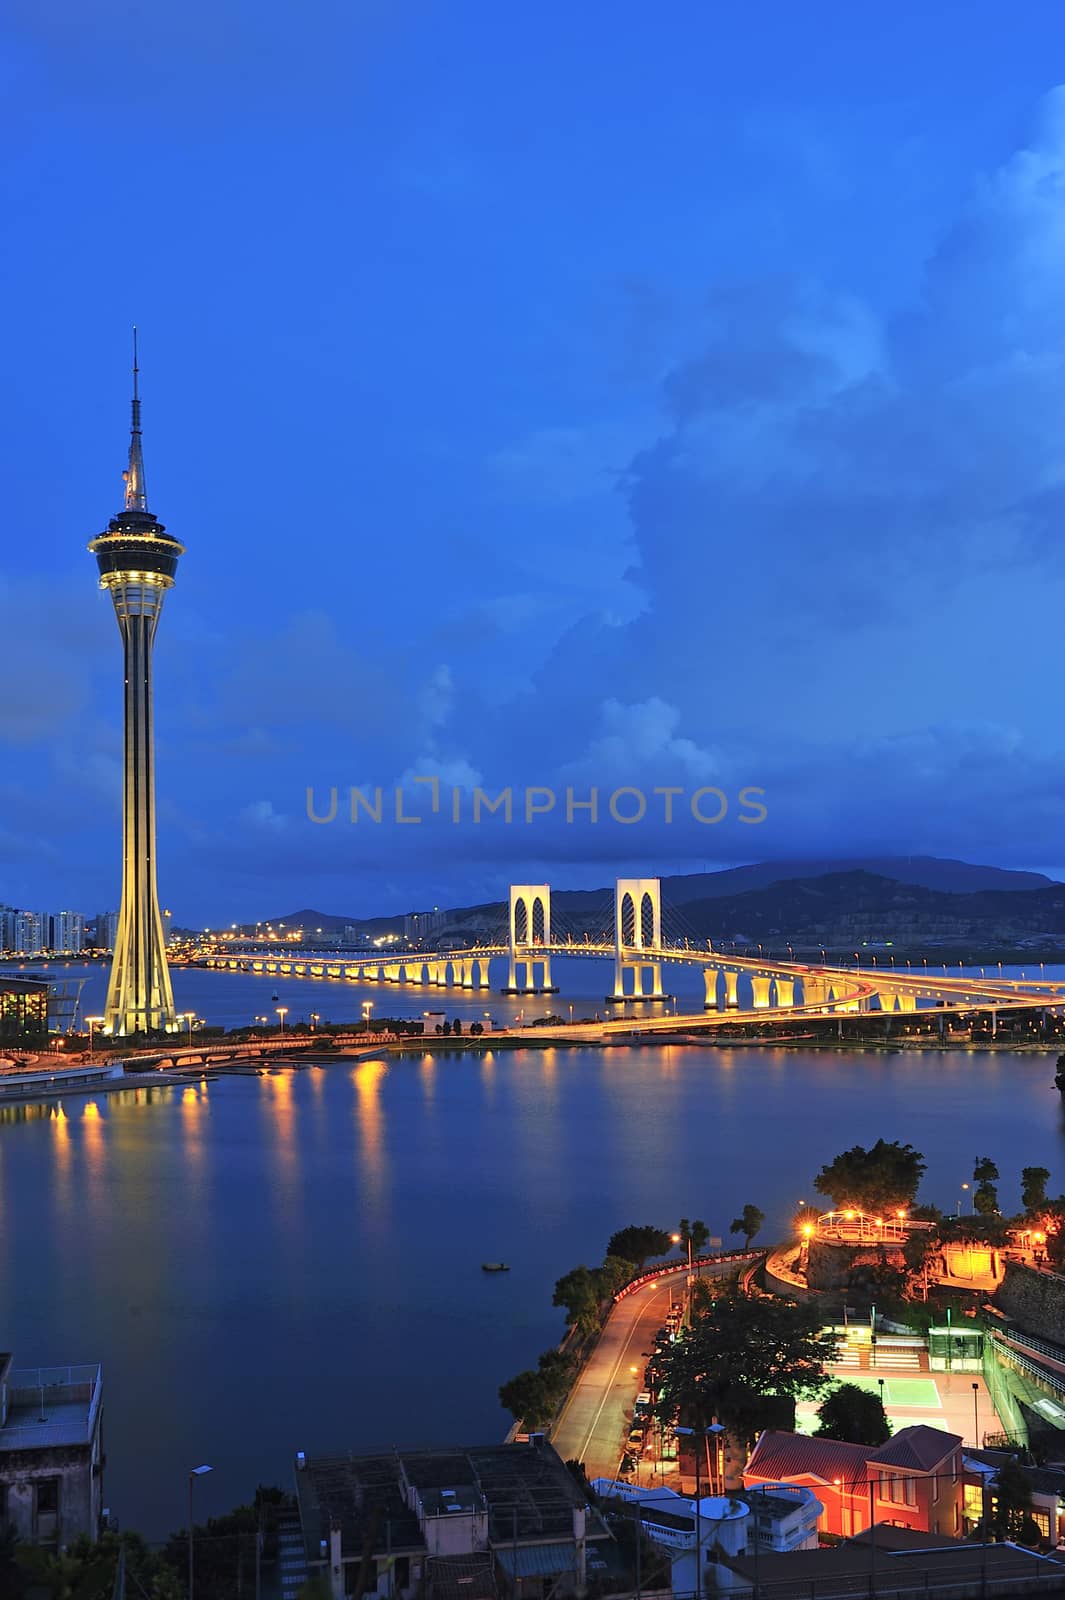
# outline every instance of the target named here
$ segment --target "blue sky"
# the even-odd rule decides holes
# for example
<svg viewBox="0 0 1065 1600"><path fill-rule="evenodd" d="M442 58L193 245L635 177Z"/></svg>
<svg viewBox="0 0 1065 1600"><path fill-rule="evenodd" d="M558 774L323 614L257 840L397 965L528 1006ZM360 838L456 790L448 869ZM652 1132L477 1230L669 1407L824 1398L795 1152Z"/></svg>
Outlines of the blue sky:
<svg viewBox="0 0 1065 1600"><path fill-rule="evenodd" d="M1065 93L1052 76L1060 9L1033 3L1021 29L998 4L648 6L336 3L278 4L14 0L0 63L5 138L1 453L7 506L0 617L8 689L0 702L0 902L95 909L118 900L120 640L85 546L118 507L128 419L128 328L141 325L146 464L151 507L188 548L160 627L156 658L161 894L183 924L277 915L301 904L359 914L496 896L511 878L595 885L618 871L669 872L785 855L931 852L1057 870L1062 849L1061 622L1065 583ZM392 790L439 773L446 810L416 826L308 822L305 791ZM672 825L655 800L639 825L561 819L565 789L684 789ZM560 805L534 823L449 822L450 791L552 786ZM720 825L693 822L686 796L713 785L731 801ZM744 827L735 797L746 784L766 790L766 822Z"/></svg>

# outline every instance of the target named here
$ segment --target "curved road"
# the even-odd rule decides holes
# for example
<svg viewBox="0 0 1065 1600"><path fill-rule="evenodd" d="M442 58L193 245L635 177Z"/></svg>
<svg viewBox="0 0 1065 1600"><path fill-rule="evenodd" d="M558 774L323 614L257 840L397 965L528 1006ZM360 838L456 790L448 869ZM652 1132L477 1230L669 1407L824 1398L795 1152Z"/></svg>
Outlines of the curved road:
<svg viewBox="0 0 1065 1600"><path fill-rule="evenodd" d="M615 1476L626 1445L636 1395L643 1389L643 1374L657 1329L663 1324L671 1303L684 1303L687 1271L685 1263L619 1300L612 1309L596 1347L588 1359L551 1434L551 1443L564 1460L575 1459L584 1462L588 1477ZM695 1276L719 1276L736 1269L736 1257L695 1265ZM750 1252L753 1258L764 1252Z"/></svg>

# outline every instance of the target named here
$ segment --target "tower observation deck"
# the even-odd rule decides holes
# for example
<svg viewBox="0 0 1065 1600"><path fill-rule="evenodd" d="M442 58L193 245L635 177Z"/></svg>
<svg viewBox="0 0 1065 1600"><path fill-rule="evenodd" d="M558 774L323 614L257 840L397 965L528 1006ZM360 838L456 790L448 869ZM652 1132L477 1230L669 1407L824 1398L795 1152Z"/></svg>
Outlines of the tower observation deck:
<svg viewBox="0 0 1065 1600"><path fill-rule="evenodd" d="M105 1006L103 1032L116 1036L177 1029L157 888L152 659L155 635L166 591L173 586L178 560L185 549L148 510L142 448L136 334L134 329L132 423L123 507L88 548L97 558L101 587L110 593L124 646L124 750L122 891L112 967Z"/></svg>

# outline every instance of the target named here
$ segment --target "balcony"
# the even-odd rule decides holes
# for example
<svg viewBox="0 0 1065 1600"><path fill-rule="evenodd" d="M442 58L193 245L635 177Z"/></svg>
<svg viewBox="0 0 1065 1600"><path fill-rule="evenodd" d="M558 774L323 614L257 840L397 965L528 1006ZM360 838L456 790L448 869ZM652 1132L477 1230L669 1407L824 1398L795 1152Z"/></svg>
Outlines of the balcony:
<svg viewBox="0 0 1065 1600"><path fill-rule="evenodd" d="M101 1370L99 1364L68 1367L14 1370L9 1373L6 1388L6 1419L0 1430L0 1452L83 1446L89 1445L96 1429L101 1401Z"/></svg>

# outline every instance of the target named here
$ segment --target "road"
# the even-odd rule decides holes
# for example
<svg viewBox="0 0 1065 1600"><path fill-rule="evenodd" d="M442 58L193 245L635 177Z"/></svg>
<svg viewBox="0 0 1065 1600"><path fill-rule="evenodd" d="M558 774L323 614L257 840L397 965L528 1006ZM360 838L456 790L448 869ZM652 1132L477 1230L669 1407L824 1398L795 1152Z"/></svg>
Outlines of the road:
<svg viewBox="0 0 1065 1600"><path fill-rule="evenodd" d="M552 1433L551 1442L564 1460L582 1460L590 1478L616 1475L629 1432L635 1398L643 1387L643 1374L656 1331L663 1323L672 1301L679 1303L686 1293L686 1271L660 1278L624 1298L614 1307L594 1352L589 1358ZM736 1269L735 1259L696 1267L696 1276L718 1276Z"/></svg>

